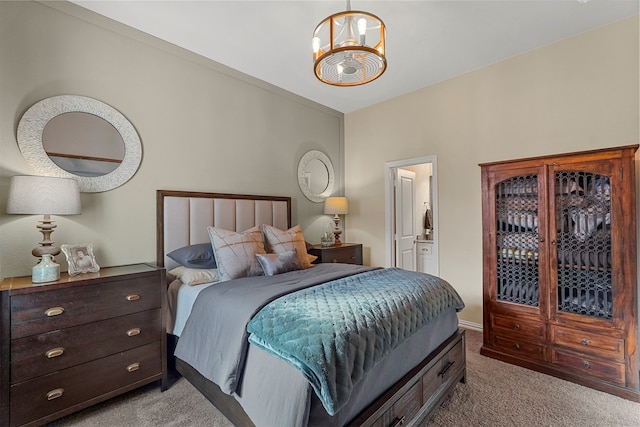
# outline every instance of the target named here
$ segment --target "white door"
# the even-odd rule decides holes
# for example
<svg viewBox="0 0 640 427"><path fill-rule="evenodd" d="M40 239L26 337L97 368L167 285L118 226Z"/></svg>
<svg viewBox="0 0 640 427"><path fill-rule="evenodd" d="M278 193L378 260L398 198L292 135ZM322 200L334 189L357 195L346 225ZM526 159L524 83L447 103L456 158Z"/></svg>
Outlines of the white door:
<svg viewBox="0 0 640 427"><path fill-rule="evenodd" d="M416 259L415 244L416 235L415 204L415 181L416 175L414 172L398 168L396 169L395 192L395 265L400 268L412 271L416 271L415 264Z"/></svg>

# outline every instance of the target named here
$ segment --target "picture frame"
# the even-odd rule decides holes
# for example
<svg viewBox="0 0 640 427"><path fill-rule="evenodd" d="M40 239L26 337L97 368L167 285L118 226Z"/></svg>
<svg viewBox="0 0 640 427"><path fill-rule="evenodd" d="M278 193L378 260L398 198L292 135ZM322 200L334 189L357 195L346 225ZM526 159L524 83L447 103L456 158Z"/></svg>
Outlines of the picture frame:
<svg viewBox="0 0 640 427"><path fill-rule="evenodd" d="M80 244L64 244L60 246L65 256L68 263L68 274L72 276L83 273L95 272L99 271L100 268L95 259L93 252L93 245L90 243L84 243Z"/></svg>

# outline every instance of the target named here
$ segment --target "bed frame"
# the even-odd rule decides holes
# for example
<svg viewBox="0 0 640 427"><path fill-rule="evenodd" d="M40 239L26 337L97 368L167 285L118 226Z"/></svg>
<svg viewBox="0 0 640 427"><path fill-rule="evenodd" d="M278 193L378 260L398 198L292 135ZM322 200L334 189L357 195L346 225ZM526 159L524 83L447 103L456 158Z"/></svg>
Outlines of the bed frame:
<svg viewBox="0 0 640 427"><path fill-rule="evenodd" d="M240 195L234 194L157 190L157 262L159 266L172 267L172 262L165 254L184 245L207 242L208 237L206 231L208 225L221 227L237 231L242 231L255 225L267 223L285 230L291 226L291 197ZM404 377L349 423L349 426L381 426L417 425L426 423L459 382L466 382L466 354L464 330L459 329ZM205 378L190 365L172 356L177 340L175 336L168 335L168 366L173 367L193 385L236 426L255 426L237 401L231 396L226 394L214 383Z"/></svg>

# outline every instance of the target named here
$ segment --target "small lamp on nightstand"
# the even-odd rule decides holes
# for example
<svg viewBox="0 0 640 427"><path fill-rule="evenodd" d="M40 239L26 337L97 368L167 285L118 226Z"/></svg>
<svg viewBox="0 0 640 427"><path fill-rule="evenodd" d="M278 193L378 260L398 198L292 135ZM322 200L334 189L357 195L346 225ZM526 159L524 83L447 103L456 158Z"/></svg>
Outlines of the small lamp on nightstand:
<svg viewBox="0 0 640 427"><path fill-rule="evenodd" d="M340 219L339 215L343 214L348 214L348 201L346 197L327 197L324 202L324 214L333 214L334 228L333 232L335 237L334 245L339 246L343 244L340 239L340 235L342 232L339 227Z"/></svg>
<svg viewBox="0 0 640 427"><path fill-rule="evenodd" d="M58 280L60 276L59 265L55 263L53 258L60 253L60 248L53 245L54 242L50 240L51 234L57 226L51 219L49 215L72 215L80 213L80 194L77 181L73 179L38 176L15 176L11 178L7 208L7 214L29 214L33 215L42 214L45 218L36 226L43 235L43 239L39 246L32 250L32 254L42 261L32 269L32 279L33 283L40 283Z"/></svg>

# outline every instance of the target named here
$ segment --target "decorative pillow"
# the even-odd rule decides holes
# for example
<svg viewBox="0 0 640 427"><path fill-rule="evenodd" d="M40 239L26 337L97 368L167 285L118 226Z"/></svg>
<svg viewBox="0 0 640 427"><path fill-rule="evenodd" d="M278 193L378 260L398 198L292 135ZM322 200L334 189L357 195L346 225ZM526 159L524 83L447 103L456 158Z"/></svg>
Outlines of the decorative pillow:
<svg viewBox="0 0 640 427"><path fill-rule="evenodd" d="M271 225L263 224L262 228L268 252L276 253L277 254L295 250L299 261L302 268L309 268L312 266L309 260L306 248L306 243L300 226L297 225L285 231L279 229Z"/></svg>
<svg viewBox="0 0 640 427"><path fill-rule="evenodd" d="M303 266L301 266L295 250L291 250L283 253L259 254L255 254L266 276L271 276L295 270L301 270Z"/></svg>
<svg viewBox="0 0 640 427"><path fill-rule="evenodd" d="M204 243L185 246L168 253L167 256L181 265L189 268L204 269L214 269L217 267L211 243Z"/></svg>
<svg viewBox="0 0 640 427"><path fill-rule="evenodd" d="M208 232L211 240L220 278L223 281L242 277L263 275L263 271L255 255L265 253L262 231L259 227L254 227L241 233L214 227L207 227Z"/></svg>
<svg viewBox="0 0 640 427"><path fill-rule="evenodd" d="M183 284L190 285L196 285L205 283L216 282L219 280L217 269L206 269L198 268L196 269L179 266L169 271L169 273L179 279Z"/></svg>

